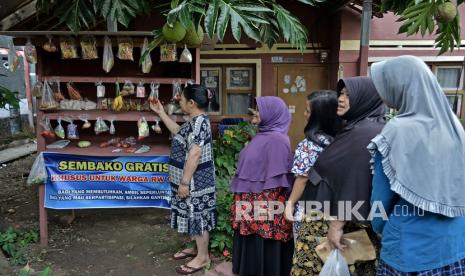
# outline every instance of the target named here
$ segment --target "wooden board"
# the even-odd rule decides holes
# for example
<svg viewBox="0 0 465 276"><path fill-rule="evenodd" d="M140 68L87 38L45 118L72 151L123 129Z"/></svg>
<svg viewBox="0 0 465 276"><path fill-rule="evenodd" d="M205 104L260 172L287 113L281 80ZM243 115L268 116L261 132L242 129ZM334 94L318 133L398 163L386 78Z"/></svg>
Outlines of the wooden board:
<svg viewBox="0 0 465 276"><path fill-rule="evenodd" d="M304 138L303 132L307 122L304 114L306 107L307 96L315 90L328 89L329 85L329 70L327 65L277 65L276 75L278 96L284 99L284 101L288 104L292 117L292 122L289 133L293 150L299 142Z"/></svg>

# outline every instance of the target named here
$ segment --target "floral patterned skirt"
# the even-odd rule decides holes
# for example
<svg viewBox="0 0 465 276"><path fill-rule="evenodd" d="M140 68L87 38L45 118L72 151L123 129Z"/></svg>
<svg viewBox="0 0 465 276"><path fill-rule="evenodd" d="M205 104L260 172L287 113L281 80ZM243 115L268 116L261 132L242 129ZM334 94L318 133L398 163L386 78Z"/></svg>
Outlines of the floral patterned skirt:
<svg viewBox="0 0 465 276"><path fill-rule="evenodd" d="M242 236L256 234L265 239L270 239L287 242L292 239L292 224L284 219L284 210L277 212L278 205L284 208L288 193L286 188L276 188L263 191L260 193L236 193L234 197L234 201L231 207L231 221L233 229L238 231Z"/></svg>
<svg viewBox="0 0 465 276"><path fill-rule="evenodd" d="M320 272L324 264L317 254L315 249L319 244L319 237L326 237L329 226L328 221L324 220L313 220L306 218L301 221L299 232L295 246L291 275L295 276L302 275L318 275ZM358 262L352 265L348 265L351 275L372 276L376 275L376 261L370 261L366 262ZM379 244L379 240L371 229L370 227L350 222L344 228L344 233L358 230L362 228L366 230L378 254Z"/></svg>

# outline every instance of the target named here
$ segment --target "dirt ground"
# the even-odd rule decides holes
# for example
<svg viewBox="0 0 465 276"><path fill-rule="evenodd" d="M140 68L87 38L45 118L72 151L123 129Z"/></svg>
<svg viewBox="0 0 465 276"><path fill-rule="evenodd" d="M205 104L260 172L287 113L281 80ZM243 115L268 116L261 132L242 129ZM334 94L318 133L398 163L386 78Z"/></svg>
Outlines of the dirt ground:
<svg viewBox="0 0 465 276"><path fill-rule="evenodd" d="M30 245L27 250L27 256L31 267L36 270L42 270L49 265L55 275L122 275L127 276L134 275L176 275L174 268L183 262L171 260L170 256L183 245L187 238L177 234L168 227L169 210L146 208L144 209L114 209L80 210L76 211L77 217L75 221L69 225L61 222L60 218L71 213L67 211L49 210L49 248L41 248L39 244ZM38 220L38 195L36 187L27 187L26 182L27 176L34 160L36 155L31 155L8 164L0 169L0 230L10 226L22 229L39 229ZM21 267L14 267L15 276Z"/></svg>

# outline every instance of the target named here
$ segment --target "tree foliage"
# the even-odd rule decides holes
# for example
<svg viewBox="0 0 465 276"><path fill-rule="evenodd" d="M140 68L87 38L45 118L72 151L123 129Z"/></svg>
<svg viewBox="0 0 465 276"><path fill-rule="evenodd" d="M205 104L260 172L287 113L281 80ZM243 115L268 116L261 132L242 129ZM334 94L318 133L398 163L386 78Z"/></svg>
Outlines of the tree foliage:
<svg viewBox="0 0 465 276"><path fill-rule="evenodd" d="M41 12L54 14L74 32L94 26L99 19L115 22L127 27L132 19L139 14L161 8L169 24L179 21L186 28L192 24L196 26L201 25L210 38L217 37L222 41L228 28L236 41L240 41L243 34L252 39L271 47L282 38L293 46L301 50L306 49L308 32L300 20L275 0L167 0L161 1L144 0L37 0L37 9ZM436 38L436 45L440 50L441 54L460 44L460 22L458 13L454 19L446 23L438 21L436 17L440 5L451 0L381 0L381 12L393 11L402 23L399 32L409 35L420 33L421 35L434 34ZM323 7L337 9L351 1L341 0L297 0L312 7ZM159 30L153 30L154 37L149 45L151 50L164 40ZM457 0L456 5L462 5L465 0Z"/></svg>

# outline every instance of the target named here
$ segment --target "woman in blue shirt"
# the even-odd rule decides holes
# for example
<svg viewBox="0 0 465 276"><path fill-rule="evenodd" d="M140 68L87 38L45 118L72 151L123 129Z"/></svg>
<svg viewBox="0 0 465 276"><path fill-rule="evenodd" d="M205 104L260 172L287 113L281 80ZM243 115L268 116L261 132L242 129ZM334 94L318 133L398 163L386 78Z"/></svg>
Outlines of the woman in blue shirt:
<svg viewBox="0 0 465 276"><path fill-rule="evenodd" d="M390 121L368 147L373 157L373 171L372 211L377 210L372 223L373 229L382 236L382 245L377 275L465 275L465 133L460 123L453 113L441 88L428 66L418 58L411 56L403 56L372 65L371 76L380 96L389 107L399 110L397 116ZM383 219L379 214L386 214Z"/></svg>

